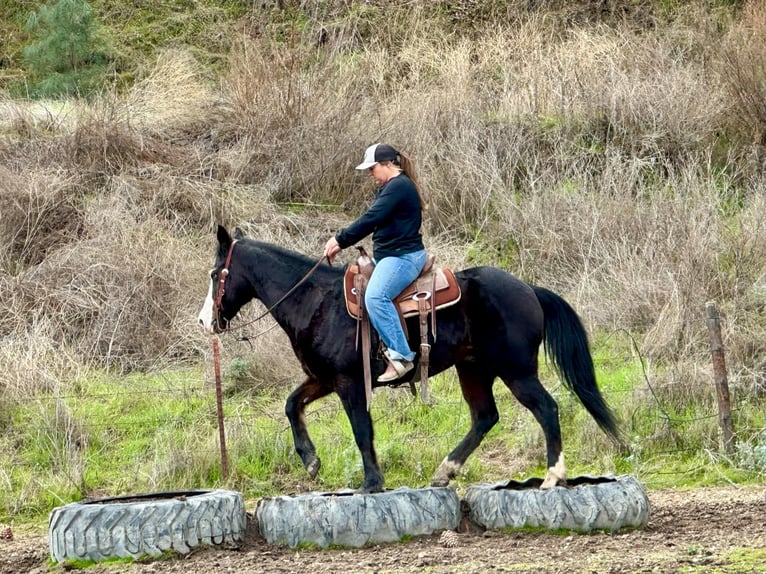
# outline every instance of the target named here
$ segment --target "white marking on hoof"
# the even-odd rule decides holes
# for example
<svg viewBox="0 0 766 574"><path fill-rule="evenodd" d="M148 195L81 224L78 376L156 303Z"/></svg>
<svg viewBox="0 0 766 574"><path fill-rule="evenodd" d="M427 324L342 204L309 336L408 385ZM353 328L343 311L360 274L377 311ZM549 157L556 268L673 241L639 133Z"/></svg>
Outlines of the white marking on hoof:
<svg viewBox="0 0 766 574"><path fill-rule="evenodd" d="M445 458L435 472L432 478L431 485L435 487L444 487L448 485L450 481L457 473L461 469L462 465L445 457Z"/></svg>
<svg viewBox="0 0 766 574"><path fill-rule="evenodd" d="M560 482L566 481L566 470L563 453L561 453L555 466L548 468L547 475L540 488L541 490L545 490L553 488Z"/></svg>

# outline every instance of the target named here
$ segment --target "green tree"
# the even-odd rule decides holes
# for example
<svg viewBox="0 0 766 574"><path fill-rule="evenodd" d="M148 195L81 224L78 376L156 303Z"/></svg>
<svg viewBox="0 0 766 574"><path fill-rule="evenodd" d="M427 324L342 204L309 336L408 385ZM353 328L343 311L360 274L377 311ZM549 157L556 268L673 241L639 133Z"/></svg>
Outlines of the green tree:
<svg viewBox="0 0 766 574"><path fill-rule="evenodd" d="M86 95L100 85L109 66L110 42L93 14L93 9L86 0L60 0L43 6L28 18L27 28L34 39L23 51L23 60L30 73L30 96Z"/></svg>

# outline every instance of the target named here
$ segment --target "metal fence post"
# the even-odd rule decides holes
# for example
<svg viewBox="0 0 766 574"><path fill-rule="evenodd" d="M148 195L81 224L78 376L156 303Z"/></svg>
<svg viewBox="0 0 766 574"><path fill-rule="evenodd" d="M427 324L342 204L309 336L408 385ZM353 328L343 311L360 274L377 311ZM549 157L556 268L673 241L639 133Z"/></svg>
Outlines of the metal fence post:
<svg viewBox="0 0 766 574"><path fill-rule="evenodd" d="M217 336L214 336L212 340L213 346L214 362L216 397L220 448L222 472L224 479L228 477L228 465L223 413L222 394L221 384L220 361L219 341Z"/></svg>

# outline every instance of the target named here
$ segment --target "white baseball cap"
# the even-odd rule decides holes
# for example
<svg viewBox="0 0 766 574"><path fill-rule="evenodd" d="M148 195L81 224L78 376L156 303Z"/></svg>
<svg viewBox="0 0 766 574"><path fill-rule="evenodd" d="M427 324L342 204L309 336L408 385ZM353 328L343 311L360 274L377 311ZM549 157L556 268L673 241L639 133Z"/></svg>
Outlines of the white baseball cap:
<svg viewBox="0 0 766 574"><path fill-rule="evenodd" d="M399 153L398 151L388 144L377 143L368 147L365 151L362 163L356 166L355 170L366 170L374 166L375 164L386 161L395 161Z"/></svg>

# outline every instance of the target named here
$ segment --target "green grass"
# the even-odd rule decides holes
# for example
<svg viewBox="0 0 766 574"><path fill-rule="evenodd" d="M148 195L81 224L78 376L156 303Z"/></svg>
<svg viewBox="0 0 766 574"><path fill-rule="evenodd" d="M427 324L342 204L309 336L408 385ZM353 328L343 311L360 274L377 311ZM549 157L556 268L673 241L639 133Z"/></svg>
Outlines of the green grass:
<svg viewBox="0 0 766 574"><path fill-rule="evenodd" d="M687 548L687 553L690 558L690 565L680 571L689 574L699 573L714 574L740 574L762 572L766 569L766 550L747 548L739 548L721 555L725 560L725 564L720 564L721 559L712 564L705 558L711 551L696 545ZM701 558L700 564L693 564L696 558Z"/></svg>
<svg viewBox="0 0 766 574"><path fill-rule="evenodd" d="M14 436L4 435L0 450L0 523L43 521L52 507L87 497L112 496L129 493L221 487L238 489L251 498L303 490L332 490L359 486L363 478L361 460L345 413L334 394L307 408L307 425L323 464L318 479L311 482L294 450L289 425L284 415L284 402L291 389L267 387L252 390L231 375L241 376L241 365L232 364L225 386L224 411L230 475L222 477L214 389L200 368L122 376L96 372L77 382L17 404L11 414ZM766 465L766 439L757 434L732 457L723 456L715 445L717 419L708 417L701 424L702 405L692 405L682 412L673 412L674 422L658 420L653 396L639 392L645 384L643 366L637 357L614 358L627 349L603 342L593 350L602 389L619 416L632 445L628 452L618 452L581 406L544 364L541 379L559 404L565 455L570 475L632 474L649 487L686 487L762 481ZM376 390L371 409L376 431L376 448L389 488L427 486L438 464L458 443L470 427L470 415L452 371L430 379L433 406L425 406L405 388ZM501 419L453 482L458 489L474 483L526 478L545 475L545 447L542 431L530 413L521 407L500 382L494 388ZM740 409L739 420L762 421L763 404L753 399Z"/></svg>
<svg viewBox="0 0 766 574"><path fill-rule="evenodd" d="M95 16L114 45L114 56L111 63L116 75L128 83L132 81L137 71L156 58L158 52L168 48L184 46L191 50L210 72L219 72L224 68L229 46L228 29L251 8L250 3L239 0L167 0L160 3L142 0L130 3L115 3L108 0L89 0ZM6 60L7 76L0 75L0 88L9 87L15 92L24 93L25 70L21 62L22 49L32 41L24 25L29 14L39 8L38 3L16 2L0 9L0 31L7 40L0 48L0 60Z"/></svg>
<svg viewBox="0 0 766 574"><path fill-rule="evenodd" d="M736 573L745 573L766 571L766 549L746 549L737 549L725 555L729 562L725 569L718 570L714 567L708 571L712 574L717 572Z"/></svg>
<svg viewBox="0 0 766 574"><path fill-rule="evenodd" d="M70 559L57 563L49 559L49 563L51 567L55 567L56 564L60 565L64 570L85 570L98 564L107 566L112 565L129 564L134 562L135 560L129 557L130 558L110 558L102 561Z"/></svg>

